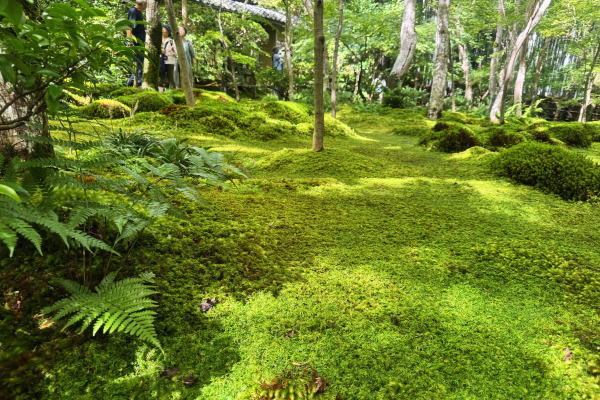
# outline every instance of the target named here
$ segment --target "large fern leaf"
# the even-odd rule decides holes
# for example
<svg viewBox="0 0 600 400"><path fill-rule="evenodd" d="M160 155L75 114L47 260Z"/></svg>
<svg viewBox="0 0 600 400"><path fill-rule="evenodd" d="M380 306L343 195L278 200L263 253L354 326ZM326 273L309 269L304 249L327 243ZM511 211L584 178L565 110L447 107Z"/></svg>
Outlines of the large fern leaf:
<svg viewBox="0 0 600 400"><path fill-rule="evenodd" d="M138 277L128 278L115 282L116 272L107 275L97 287L92 291L81 285L69 280L60 279L55 282L64 287L71 295L42 310L44 314L51 315L55 321L69 317L62 330L80 322L79 333L91 326L93 336L100 331L104 333L124 332L160 347L154 325L154 319L156 312L152 310L157 304L150 296L155 293L152 286L154 275L150 273L142 274Z"/></svg>

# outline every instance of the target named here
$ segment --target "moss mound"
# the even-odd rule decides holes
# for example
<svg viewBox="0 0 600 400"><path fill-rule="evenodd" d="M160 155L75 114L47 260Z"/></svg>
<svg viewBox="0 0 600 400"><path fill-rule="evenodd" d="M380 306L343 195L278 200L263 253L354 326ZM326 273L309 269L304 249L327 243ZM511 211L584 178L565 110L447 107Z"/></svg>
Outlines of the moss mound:
<svg viewBox="0 0 600 400"><path fill-rule="evenodd" d="M88 118L112 119L123 118L129 116L131 112L131 108L124 104L115 100L101 99L92 102L88 105L78 108L78 114L83 117Z"/></svg>
<svg viewBox="0 0 600 400"><path fill-rule="evenodd" d="M118 97L116 100L140 112L157 111L161 110L161 109L174 103L171 98L165 94L159 93L153 90L145 90L134 94Z"/></svg>
<svg viewBox="0 0 600 400"><path fill-rule="evenodd" d="M341 149L327 149L321 152L317 152L307 149L284 149L276 152L272 153L258 161L257 167L263 170L274 172L286 176L300 174L304 176L313 177L329 176L333 175L347 177L363 176L367 173L372 173L381 169L382 165L379 161L357 153Z"/></svg>
<svg viewBox="0 0 600 400"><path fill-rule="evenodd" d="M170 89L164 91L164 94L169 97L174 104L179 105L186 105L186 101L184 92L182 90L178 89Z"/></svg>
<svg viewBox="0 0 600 400"><path fill-rule="evenodd" d="M481 140L468 128L460 124L441 121L441 122L436 123L429 133L421 139L420 144L440 151L453 153L463 151L471 147L481 145Z"/></svg>
<svg viewBox="0 0 600 400"><path fill-rule="evenodd" d="M452 159L462 159L481 158L481 157L493 154L490 150L480 146L474 146L462 152L456 153L452 155Z"/></svg>
<svg viewBox="0 0 600 400"><path fill-rule="evenodd" d="M548 192L554 193L567 200L586 200L593 196L600 194L600 167L585 157L562 148L540 143L527 142L515 146L501 153L493 163L493 167L500 175L509 177L518 182L535 187Z"/></svg>
<svg viewBox="0 0 600 400"><path fill-rule="evenodd" d="M494 127L485 131L485 134L487 137L486 141L488 146L494 149L499 148L508 148L523 142L526 138L521 134L513 132L501 127Z"/></svg>
<svg viewBox="0 0 600 400"><path fill-rule="evenodd" d="M285 101L275 101L273 102L268 102L261 105L261 109L267 113L272 118L291 122L291 123L295 124L311 122L309 107L300 103Z"/></svg>
<svg viewBox="0 0 600 400"><path fill-rule="evenodd" d="M196 98L202 101L207 100L213 100L223 102L235 102L235 99L223 92L215 91L211 91L203 89L194 89L194 94Z"/></svg>
<svg viewBox="0 0 600 400"><path fill-rule="evenodd" d="M120 87L117 89L109 93L108 97L113 98L124 96L132 95L138 93L142 91L142 89L137 87L123 86L125 87Z"/></svg>
<svg viewBox="0 0 600 400"><path fill-rule="evenodd" d="M556 138L570 146L588 148L591 144L595 129L586 124L578 123L563 123L561 124L553 125L548 128L548 132L551 136Z"/></svg>
<svg viewBox="0 0 600 400"><path fill-rule="evenodd" d="M341 121L326 115L325 118L325 126L324 135L331 137L350 137L356 135L353 129ZM313 135L314 131L314 123L310 122L304 122L296 125L296 129L298 134L302 136L309 136Z"/></svg>

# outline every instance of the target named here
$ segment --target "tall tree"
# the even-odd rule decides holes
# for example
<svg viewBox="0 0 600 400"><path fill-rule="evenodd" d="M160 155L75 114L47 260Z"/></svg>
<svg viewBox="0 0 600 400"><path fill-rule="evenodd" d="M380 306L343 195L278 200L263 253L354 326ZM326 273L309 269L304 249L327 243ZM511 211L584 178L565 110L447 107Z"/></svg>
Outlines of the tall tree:
<svg viewBox="0 0 600 400"><path fill-rule="evenodd" d="M160 20L160 0L147 0L146 17L147 24L146 29L147 32L145 45L146 51L146 56L144 59L142 83L142 89L151 88L158 89L159 83L159 74L160 66L159 62L161 53L162 27Z"/></svg>
<svg viewBox="0 0 600 400"><path fill-rule="evenodd" d="M518 118L522 116L523 102L523 93L526 75L527 59L527 41L521 51L519 57L519 63L516 76L513 95L514 103L516 107L515 114Z"/></svg>
<svg viewBox="0 0 600 400"><path fill-rule="evenodd" d="M181 0L182 21L183 26L187 29L189 26L189 9L188 0Z"/></svg>
<svg viewBox="0 0 600 400"><path fill-rule="evenodd" d="M318 152L323 150L324 126L324 60L325 42L323 16L323 0L314 0L313 14L314 46L314 132L313 137L312 150Z"/></svg>
<svg viewBox="0 0 600 400"><path fill-rule="evenodd" d="M526 25L516 38L507 59L505 65L500 74L498 93L493 101L489 117L491 122L496 123L504 123L504 114L505 98L507 87L512 77L517 58L524 46L527 40L535 28L539 23L544 14L550 5L551 0L534 0L531 11L528 15Z"/></svg>
<svg viewBox="0 0 600 400"><path fill-rule="evenodd" d="M397 80L401 79L408 70L414 55L417 42L417 37L415 29L416 12L415 11L415 0L406 0L403 15L400 38L400 50L398 55L392 68L391 73Z"/></svg>
<svg viewBox="0 0 600 400"><path fill-rule="evenodd" d="M179 33L174 6L172 0L165 0L165 5L171 29L174 35L174 39L178 56L178 63L181 73L181 85L185 95L187 106L195 106L195 100L193 90L193 85L190 79L190 70L191 66L188 64L188 60L185 54L183 41Z"/></svg>
<svg viewBox="0 0 600 400"><path fill-rule="evenodd" d="M343 30L344 14L344 0L338 0L338 16L334 46L332 65L331 78L331 108L332 106L331 114L333 118L336 118L337 108L337 98L338 80L338 76L339 64L338 64L340 44L341 35Z"/></svg>
<svg viewBox="0 0 600 400"><path fill-rule="evenodd" d="M594 54L590 67L586 77L586 87L584 96L584 100L582 105L578 119L579 122L587 122L587 110L591 103L591 96L595 78L595 74L594 72L598 59L600 55L600 42L599 42Z"/></svg>
<svg viewBox="0 0 600 400"><path fill-rule="evenodd" d="M470 61L468 51L466 44L462 43L458 43L459 58L461 63L461 68L463 72L465 84L465 91L464 93L467 104L466 104L468 109L472 108L473 100L473 90L471 78L471 72Z"/></svg>
<svg viewBox="0 0 600 400"><path fill-rule="evenodd" d="M437 24L435 40L436 42L436 47L434 59L434 67L432 84L430 98L429 102L428 117L432 119L437 119L441 117L443 109L444 97L447 85L448 75L448 67L450 46L449 33L449 10L450 0L439 0L437 12Z"/></svg>
<svg viewBox="0 0 600 400"><path fill-rule="evenodd" d="M500 61L502 40L503 42L504 30L503 21L498 20L496 27L495 39L493 45L492 54L490 62L489 85L488 83L489 95L491 100L490 105L491 110L492 103L497 94L498 80L498 68ZM499 19L505 17L505 11L504 0L498 0L498 7Z"/></svg>
<svg viewBox="0 0 600 400"><path fill-rule="evenodd" d="M288 100L293 101L295 93L294 78L292 59L293 27L293 18L294 6L292 2L294 0L283 0L284 8L285 10L286 22L284 30L284 63L288 81L288 87L287 94Z"/></svg>

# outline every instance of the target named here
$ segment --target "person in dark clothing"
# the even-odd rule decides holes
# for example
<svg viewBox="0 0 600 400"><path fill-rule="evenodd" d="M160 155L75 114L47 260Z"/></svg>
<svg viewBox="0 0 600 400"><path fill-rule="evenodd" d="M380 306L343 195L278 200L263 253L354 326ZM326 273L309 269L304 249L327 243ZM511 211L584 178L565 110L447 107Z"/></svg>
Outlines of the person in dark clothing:
<svg viewBox="0 0 600 400"><path fill-rule="evenodd" d="M146 34L145 29L145 25L138 23L141 22L145 22L143 12L146 8L147 4L146 0L137 0L135 6L130 8L128 15L128 18L131 22L131 29L126 31L127 37L131 42L133 46L144 46ZM143 62L144 58L142 54L137 54L133 60L136 65L136 71L130 77L127 83L128 86L140 86L142 81Z"/></svg>

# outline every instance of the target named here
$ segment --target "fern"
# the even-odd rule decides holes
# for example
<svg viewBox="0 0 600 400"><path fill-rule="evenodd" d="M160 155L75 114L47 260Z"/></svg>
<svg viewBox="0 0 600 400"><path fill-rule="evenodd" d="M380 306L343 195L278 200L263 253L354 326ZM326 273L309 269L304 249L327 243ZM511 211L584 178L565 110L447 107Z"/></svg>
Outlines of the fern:
<svg viewBox="0 0 600 400"><path fill-rule="evenodd" d="M149 297L156 292L152 288L154 273L145 273L135 278L128 278L115 282L116 272L112 272L107 275L93 291L73 281L62 279L55 280L72 295L42 310L42 313L48 315L53 314L51 318L56 321L69 317L63 328L62 331L80 322L79 334L91 326L93 336L100 332L107 334L121 332L135 336L160 348L160 344L154 326L155 311L151 309L157 307L157 303Z"/></svg>

